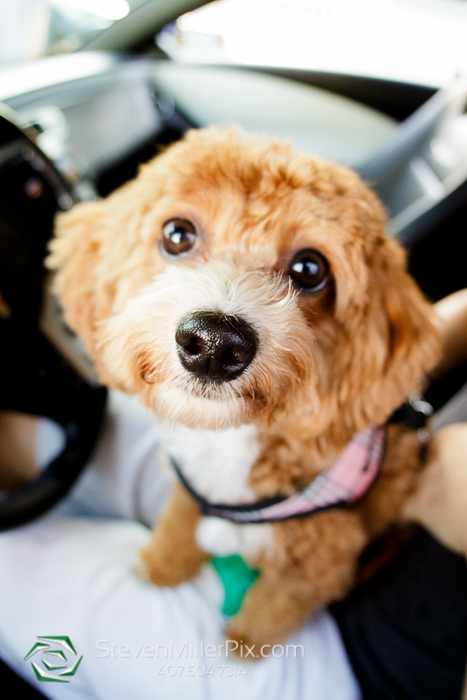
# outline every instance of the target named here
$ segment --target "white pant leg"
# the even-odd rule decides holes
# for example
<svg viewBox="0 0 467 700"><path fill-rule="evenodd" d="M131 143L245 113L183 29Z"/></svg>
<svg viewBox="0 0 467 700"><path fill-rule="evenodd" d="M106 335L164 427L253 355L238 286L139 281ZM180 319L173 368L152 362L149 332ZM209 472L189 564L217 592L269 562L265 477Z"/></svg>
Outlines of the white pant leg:
<svg viewBox="0 0 467 700"><path fill-rule="evenodd" d="M163 461L159 446L162 427L153 413L140 404L136 397L130 397L111 391L104 421L96 447L87 466L67 497L56 510L64 515L78 515L133 519L151 526L166 500L174 477ZM39 425L37 441L38 463L48 462L50 448L55 442L48 422L44 421Z"/></svg>
<svg viewBox="0 0 467 700"><path fill-rule="evenodd" d="M167 497L171 475L160 467L159 441L161 428L154 416L132 400L114 393L93 458L66 500L52 513L27 526L0 535L0 657L50 698L85 700L138 700L233 699L240 695L247 700L296 700L307 699L354 700L360 696L334 620L327 612L319 612L287 644L298 644L297 651L276 649L276 657L244 664L245 676L237 673L242 666L222 654L224 619L219 612L224 591L211 566L206 566L195 580L172 589L156 587L141 580L133 571L139 550L149 537L149 530L134 519L150 525ZM24 658L39 636L68 635L83 660L69 683L38 681L33 671L32 661L44 670L42 661L52 659L39 652L26 662ZM39 432L38 457L44 461L54 441L46 422Z"/></svg>
<svg viewBox="0 0 467 700"><path fill-rule="evenodd" d="M184 700L233 699L256 700L357 700L359 693L335 623L327 612L319 612L287 642L298 646L274 650L277 657L243 664L245 675L238 675L242 665L226 657L221 649L224 620L219 611L221 587L211 567L205 567L195 580L172 589L156 587L141 580L132 570L138 550L147 540L150 532L142 525L126 520L112 521L66 518L57 514L0 536L0 656L18 673L26 678L49 697L59 700ZM68 635L83 661L69 683L45 682L36 680L31 663L52 660L39 652L29 660L23 660L39 636Z"/></svg>

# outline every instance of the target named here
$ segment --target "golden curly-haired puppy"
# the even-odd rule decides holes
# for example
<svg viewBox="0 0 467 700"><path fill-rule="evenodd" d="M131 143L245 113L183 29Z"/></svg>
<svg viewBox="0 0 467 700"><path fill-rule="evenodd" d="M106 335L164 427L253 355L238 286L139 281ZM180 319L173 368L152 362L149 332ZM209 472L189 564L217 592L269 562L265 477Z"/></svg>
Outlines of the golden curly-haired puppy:
<svg viewBox="0 0 467 700"><path fill-rule="evenodd" d="M291 150L287 145L231 131L194 130L142 168L138 177L101 201L84 203L59 216L48 265L57 270L56 286L69 326L82 338L105 384L139 396L167 425L167 449L180 476L166 511L157 524L151 543L142 554L146 573L153 583L170 587L191 577L209 556L238 554L261 571L227 630L227 637L250 646L282 642L313 609L343 596L352 584L358 559L366 545L396 521L421 465L418 432L398 421L386 421L439 359L439 340L430 308L406 270L405 252L385 234L386 217L379 201L352 170Z"/></svg>

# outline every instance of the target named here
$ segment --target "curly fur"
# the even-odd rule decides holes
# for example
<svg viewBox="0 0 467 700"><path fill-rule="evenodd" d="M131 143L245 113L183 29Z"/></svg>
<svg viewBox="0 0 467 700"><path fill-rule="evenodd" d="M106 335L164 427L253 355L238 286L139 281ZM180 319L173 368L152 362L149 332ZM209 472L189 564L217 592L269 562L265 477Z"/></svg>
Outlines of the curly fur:
<svg viewBox="0 0 467 700"><path fill-rule="evenodd" d="M352 170L292 151L287 145L231 131L194 130L143 167L136 178L102 201L80 204L59 217L48 263L57 272L55 285L69 326L80 335L106 384L140 395L142 401L163 418L196 428L217 429L255 423L261 448L248 479L257 497L292 492L331 463L355 432L383 423L439 359L439 340L430 307L407 272L404 251L385 234L386 216L380 202ZM356 561L366 543L396 520L419 465L416 437L400 428L392 430L381 478L353 511L334 511L273 526L274 548L256 561L263 570L227 633L235 639L272 643L283 640L312 608L342 596L352 583ZM207 388L188 375L178 360L173 333L184 314L192 309L238 313L247 319L259 336L259 351L248 369L233 381ZM161 529L144 555L149 576L156 582L174 584L187 577L205 557L193 553L193 503L175 494L176 516L166 515L161 527L170 543L171 521L186 516L185 541L177 525L177 547L161 547ZM325 290L312 296L292 287L286 271L293 254L304 247L318 249L329 262L331 279ZM201 234L194 254L172 262L161 256L157 243L164 222L177 216L192 220ZM181 573L183 556L191 563Z"/></svg>

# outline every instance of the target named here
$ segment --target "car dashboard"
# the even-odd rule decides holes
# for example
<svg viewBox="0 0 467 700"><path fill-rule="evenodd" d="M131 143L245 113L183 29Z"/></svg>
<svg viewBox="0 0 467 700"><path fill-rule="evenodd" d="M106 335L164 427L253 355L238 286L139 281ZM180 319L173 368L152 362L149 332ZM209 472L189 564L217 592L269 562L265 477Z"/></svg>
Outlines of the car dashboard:
<svg viewBox="0 0 467 700"><path fill-rule="evenodd" d="M439 92L402 124L382 112L332 92L267 73L230 66L201 66L182 64L150 56L133 57L100 52L81 53L47 58L35 63L3 71L0 75L0 101L15 111L22 126L36 128L36 143L71 184L77 199L87 199L107 193L136 173L138 163L157 153L157 147L178 139L187 128L234 123L247 130L291 141L292 147L355 167L376 189L390 213L390 230L410 245L420 237L420 221L427 213L430 220L436 207L445 213L447 201L467 180L467 86L461 81Z"/></svg>
<svg viewBox="0 0 467 700"><path fill-rule="evenodd" d="M467 285L463 257L456 253L465 239L465 204L467 193L467 84L462 81L437 92L403 122L355 100L312 85L257 70L227 66L180 64L152 55L133 56L99 52L80 52L49 58L0 72L0 102L13 111L13 118L33 140L35 152L5 142L0 150L0 170L4 182L13 182L11 148L19 148L18 157L25 161L23 169L42 170L50 186L61 191L56 193L58 209L67 209L73 202L103 197L137 174L139 164L148 160L163 146L178 139L191 127L237 124L245 130L289 140L292 147L352 166L377 190L389 214L389 230L408 248L410 269L427 295L434 301ZM43 225L45 238L51 233L53 213L36 217L39 229ZM26 192L27 205L38 208L43 196ZM26 176L21 188L32 187Z"/></svg>
<svg viewBox="0 0 467 700"><path fill-rule="evenodd" d="M162 144L179 137L189 126L235 123L248 130L291 140L294 147L355 166L364 162L394 130L396 122L389 117L353 101L316 88L310 88L291 81L232 68L203 67L179 65L167 61L141 57L137 59L99 53L90 53L44 59L39 65L18 67L0 77L0 100L16 111L23 126L37 128L37 145L75 185L80 180L78 196L87 196L81 180L95 183L110 170L149 144Z"/></svg>

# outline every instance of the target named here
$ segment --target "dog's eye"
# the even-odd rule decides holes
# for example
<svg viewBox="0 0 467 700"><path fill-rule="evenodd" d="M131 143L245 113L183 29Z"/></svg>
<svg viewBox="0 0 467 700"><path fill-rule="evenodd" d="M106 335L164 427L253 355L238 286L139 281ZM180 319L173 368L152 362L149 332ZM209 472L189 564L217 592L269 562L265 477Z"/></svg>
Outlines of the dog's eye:
<svg viewBox="0 0 467 700"><path fill-rule="evenodd" d="M196 242L197 238L197 233L193 224L188 220L181 218L175 218L166 222L163 227L161 236L159 240L160 245L164 252L171 256L181 256L188 253L192 249Z"/></svg>
<svg viewBox="0 0 467 700"><path fill-rule="evenodd" d="M305 291L311 293L316 293L324 289L327 284L329 277L329 266L327 260L317 251L313 249L305 249L298 252L293 258L288 269L288 273L295 284Z"/></svg>

